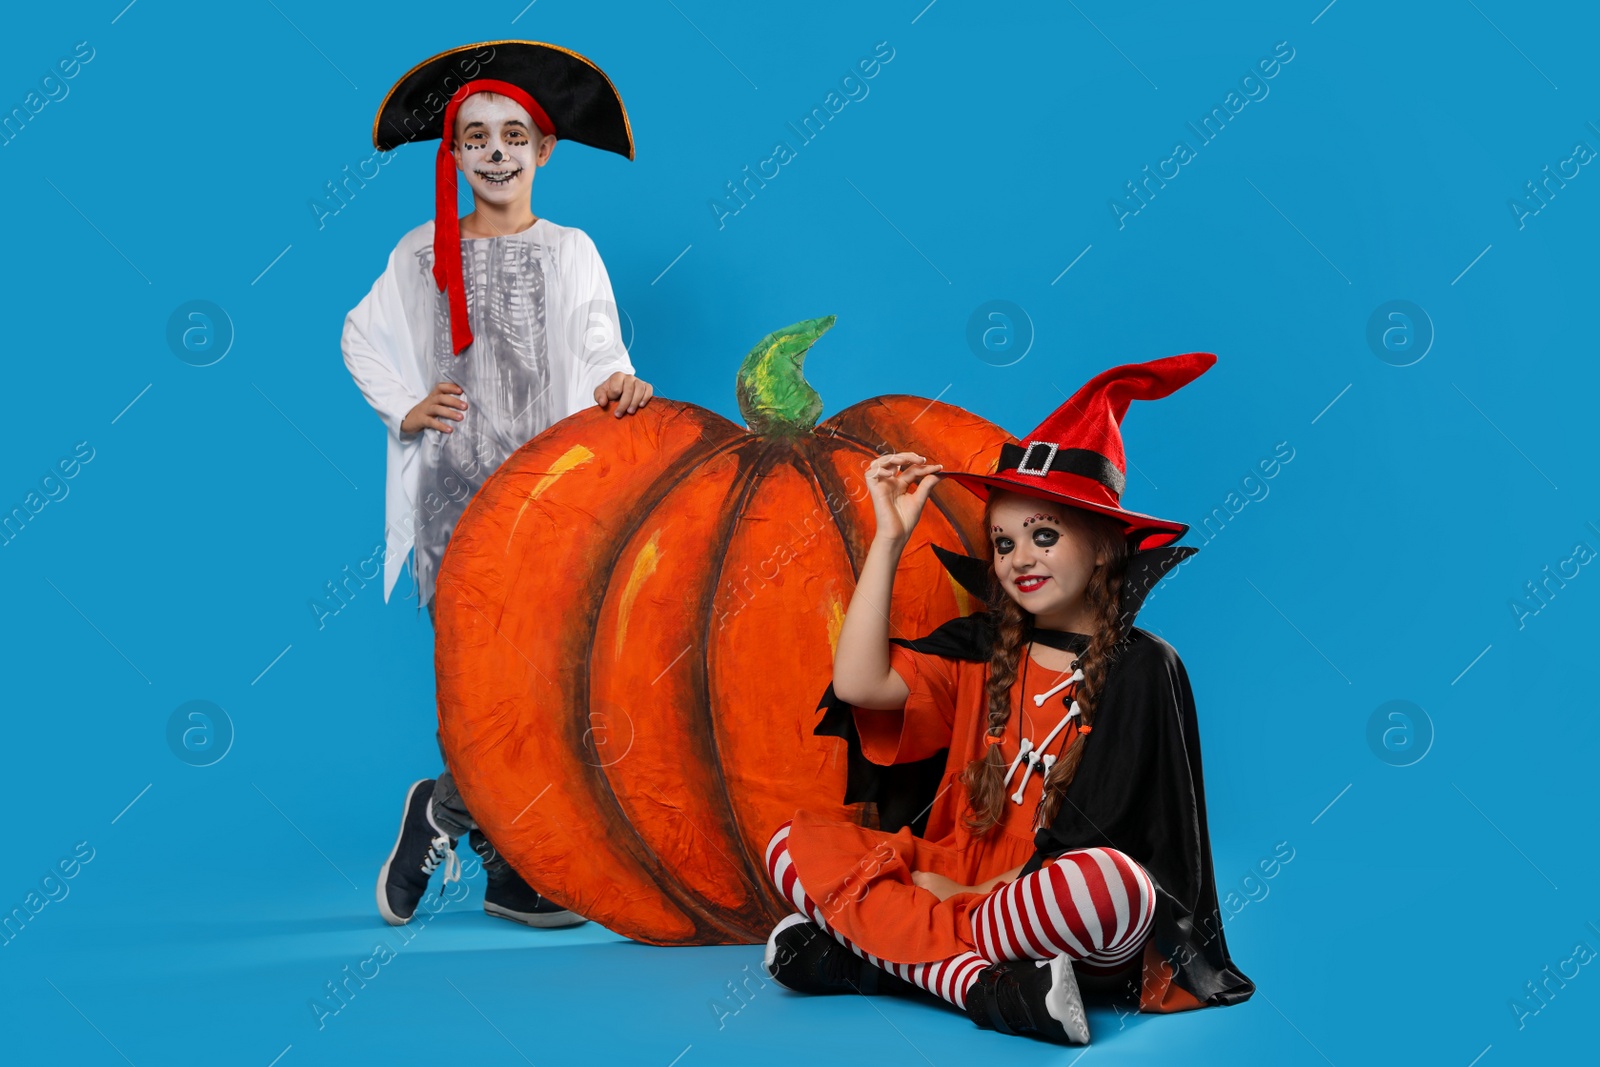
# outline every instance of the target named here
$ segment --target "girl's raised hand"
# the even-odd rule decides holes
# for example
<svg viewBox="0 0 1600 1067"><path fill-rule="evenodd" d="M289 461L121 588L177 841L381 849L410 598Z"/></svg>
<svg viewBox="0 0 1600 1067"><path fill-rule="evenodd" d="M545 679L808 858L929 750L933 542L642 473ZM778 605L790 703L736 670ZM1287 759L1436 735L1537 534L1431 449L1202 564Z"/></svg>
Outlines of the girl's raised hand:
<svg viewBox="0 0 1600 1067"><path fill-rule="evenodd" d="M874 505L878 535L904 541L918 521L932 489L940 480L936 472L942 469L942 464L928 463L923 455L907 452L900 452L877 457L866 469L866 478Z"/></svg>

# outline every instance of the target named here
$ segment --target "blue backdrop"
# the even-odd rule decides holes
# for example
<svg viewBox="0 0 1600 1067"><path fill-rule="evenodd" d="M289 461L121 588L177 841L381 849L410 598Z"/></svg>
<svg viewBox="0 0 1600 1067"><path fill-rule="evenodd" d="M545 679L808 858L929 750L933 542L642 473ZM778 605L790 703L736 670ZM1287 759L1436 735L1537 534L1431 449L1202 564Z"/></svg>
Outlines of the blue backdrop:
<svg viewBox="0 0 1600 1067"><path fill-rule="evenodd" d="M1153 595L1142 619L1185 657L1200 707L1215 866L1234 958L1260 988L1247 1005L1161 1018L1093 1014L1097 1053L1128 1061L1541 1063L1581 1049L1600 994L1600 870L1581 817L1599 754L1589 678L1600 588L1592 317L1600 123L1592 14L1568 3L1528 11L1506 2L979 5L961 0L755 5L692 0L352 4L95 2L12 10L0 46L0 185L10 221L5 280L12 431L0 462L13 815L1 886L4 1040L29 1062L302 1064L468 1058L487 1063L1068 1062L1080 1053L980 1033L958 1014L911 1002L797 999L754 977L758 949L652 950L588 927L548 934L487 919L472 896L398 935L376 919L371 889L405 784L433 770L431 632L415 607L369 582L332 616L311 607L382 538L384 433L341 364L338 332L402 233L431 215L431 146L375 160L369 130L383 92L412 63L457 43L517 37L556 41L590 55L614 77L634 121L638 161L562 145L533 193L538 213L593 235L633 329L632 358L659 393L735 417L732 369L761 334L804 317L839 315L806 367L831 412L887 391L938 397L1023 433L1103 367L1203 349L1220 363L1179 395L1128 415L1129 507L1191 522L1202 551ZM394 956L329 1014L312 1007L380 946Z"/></svg>

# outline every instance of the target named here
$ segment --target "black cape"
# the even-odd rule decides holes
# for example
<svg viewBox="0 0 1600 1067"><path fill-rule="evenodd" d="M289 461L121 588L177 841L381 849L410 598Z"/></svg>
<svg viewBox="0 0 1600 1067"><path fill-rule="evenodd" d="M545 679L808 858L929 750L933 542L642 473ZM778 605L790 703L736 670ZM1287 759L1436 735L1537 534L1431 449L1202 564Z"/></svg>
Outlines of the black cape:
<svg viewBox="0 0 1600 1067"><path fill-rule="evenodd" d="M1197 549L1170 547L1135 553L1122 591L1125 638L1110 671L1095 714L1095 730L1054 822L1035 834L1036 853L1026 870L1066 851L1098 846L1116 848L1142 864L1154 883L1158 894L1150 943L1169 966L1171 983L1191 995L1198 1004L1166 994L1167 976L1143 967L1141 996L1153 1011L1236 1004L1251 997L1255 985L1234 966L1226 949L1213 874L1195 703L1186 670L1173 647L1155 635L1131 625L1145 595L1166 572ZM830 684L818 708L825 712L814 733L845 738L849 747L845 803L870 802L876 806L879 828L890 833L907 826L921 836L945 766L945 753L913 763L887 767L871 763L862 754L850 706L837 698ZM922 638L891 640L916 652L987 662L995 637L989 612L952 619ZM987 602L985 562L936 549L956 580ZM1046 645L1081 652L1088 642L1084 635L1035 628L1031 638Z"/></svg>

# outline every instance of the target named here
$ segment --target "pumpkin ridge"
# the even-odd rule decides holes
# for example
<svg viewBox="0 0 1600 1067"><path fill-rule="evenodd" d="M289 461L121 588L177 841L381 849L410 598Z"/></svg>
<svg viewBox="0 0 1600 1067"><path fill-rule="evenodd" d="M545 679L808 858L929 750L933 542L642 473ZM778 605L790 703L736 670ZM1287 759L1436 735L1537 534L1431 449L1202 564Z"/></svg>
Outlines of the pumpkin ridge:
<svg viewBox="0 0 1600 1067"><path fill-rule="evenodd" d="M852 534L859 536L860 532L847 525L841 511L828 505L826 497L836 492L848 498L847 489L832 470L814 462L808 450L818 447L819 441L808 441L803 460L817 484L827 490L821 503L829 511L834 527L839 533L845 547L845 556L850 562L853 579L859 580L860 565L850 547L853 543ZM821 445L830 456L836 449Z"/></svg>
<svg viewBox="0 0 1600 1067"><path fill-rule="evenodd" d="M749 892L746 907L770 910L763 891L766 876L756 877L737 821L729 822L734 803L722 772L722 750L709 720L689 720L681 737L692 737L701 747L707 777L716 776L720 792L710 785L700 787L710 800L706 810L713 832L708 831L661 790L651 787L650 792L663 808L672 809L693 832L693 840L703 841L702 850L709 848L722 856ZM725 545L763 468L766 454L775 446L758 435L741 432L732 451L738 454L738 468L733 472L723 506L717 509L718 530L707 539L705 553L714 553L719 540ZM690 885L675 880L674 887L687 899L698 902L703 912L731 919L723 926L738 944L748 944L766 932L738 928L739 916ZM688 688L696 705L709 709L710 687L703 656L698 657ZM708 620L715 618L715 588L720 580L720 568L710 584L710 598L702 593L700 602L684 594L682 600L689 609L691 636L694 631L694 611L703 605ZM648 515L658 515L677 490L694 478L678 480L651 503ZM625 817L630 806L651 798L644 794L610 789ZM642 533L644 523L637 523L632 534L621 539L621 552ZM719 833L739 852L736 860L717 839ZM717 453L696 466L696 470L724 453ZM648 840L641 840L644 848L653 848ZM717 553L719 561L726 553Z"/></svg>
<svg viewBox="0 0 1600 1067"><path fill-rule="evenodd" d="M707 569L704 602L703 647L710 649L711 631L715 619L716 592L722 581L732 533L765 474L779 464L773 459L774 453L784 452L792 459L798 452L791 442L767 439L755 435L751 443L759 450L742 485L735 505L728 509L715 543L716 565ZM703 705L708 713L702 722L714 756L711 765L731 830L730 836L738 852L738 865L744 866L746 880L753 887L757 901L765 901L770 909L772 904L781 900L763 871L758 872L752 865L736 806L727 782L722 754L723 747L717 735L718 716L711 712L712 693L709 657L703 656L697 660L696 679Z"/></svg>
<svg viewBox="0 0 1600 1067"><path fill-rule="evenodd" d="M604 576L604 581L596 583L585 607L587 611L579 632L583 634L583 664L574 683L576 706L589 710L592 696L588 664L595 655L600 615L612 589L620 556L659 503L690 478L699 467L727 451L737 451L749 445L749 435L725 419L735 430L731 437L719 442L710 442L702 452L686 452L671 471L658 476L635 501L626 527L619 528L611 557L596 565L596 573ZM704 901L677 885L661 855L640 835L612 787L604 768L585 764L590 794L597 802L606 797L611 807L602 817L607 826L622 823L629 835L622 843L654 878L661 891L673 901L695 927L697 936L708 930L742 943L745 933L717 921L715 911L704 908ZM580 724L569 718L564 724L575 749L583 746L582 732L570 737Z"/></svg>
<svg viewBox="0 0 1600 1067"><path fill-rule="evenodd" d="M930 493L929 501L950 526L960 542L964 551L969 555L975 554L973 545L969 543L958 517L940 500L936 493Z"/></svg>

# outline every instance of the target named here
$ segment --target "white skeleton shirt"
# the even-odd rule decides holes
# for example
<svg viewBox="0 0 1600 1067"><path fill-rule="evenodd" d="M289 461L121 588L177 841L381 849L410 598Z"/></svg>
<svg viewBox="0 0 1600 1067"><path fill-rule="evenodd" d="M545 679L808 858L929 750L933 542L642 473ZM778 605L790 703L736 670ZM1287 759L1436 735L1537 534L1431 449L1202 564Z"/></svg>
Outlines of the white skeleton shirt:
<svg viewBox="0 0 1600 1067"><path fill-rule="evenodd" d="M553 423L594 403L593 390L614 372L635 372L622 341L610 280L593 243L583 231L540 220L518 235L461 239L469 322L475 340L458 357L451 352L447 294L439 290L432 275L434 223L429 221L403 237L371 291L346 318L342 341L345 363L364 396L388 427L385 599L389 597L408 553L415 547L414 573L421 603L430 601L446 544L469 499L512 452ZM399 430L405 416L441 380L460 384L468 409L449 435L429 429L410 435Z"/></svg>

